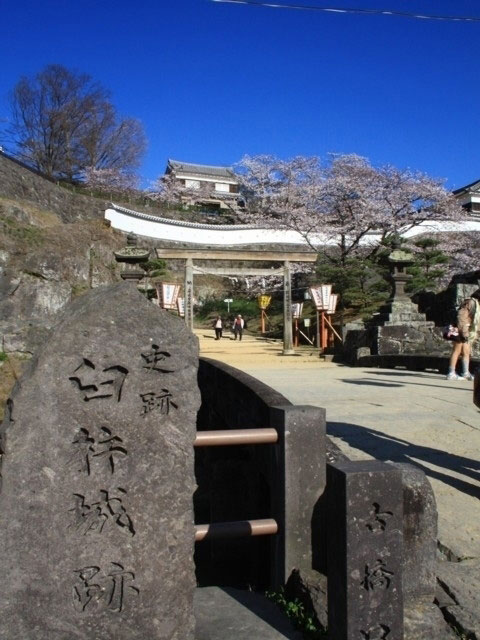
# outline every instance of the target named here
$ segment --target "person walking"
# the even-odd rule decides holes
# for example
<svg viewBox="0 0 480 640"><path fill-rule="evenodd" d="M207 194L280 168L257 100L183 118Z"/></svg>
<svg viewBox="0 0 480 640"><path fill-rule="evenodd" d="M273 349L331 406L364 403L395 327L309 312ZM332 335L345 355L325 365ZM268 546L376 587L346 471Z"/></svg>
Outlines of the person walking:
<svg viewBox="0 0 480 640"><path fill-rule="evenodd" d="M245 324L243 319L241 315L239 314L238 314L234 321L233 325L234 339L237 340L237 335L239 339L240 342L242 340L244 325Z"/></svg>
<svg viewBox="0 0 480 640"><path fill-rule="evenodd" d="M446 378L450 380L473 380L473 376L469 371L471 347L480 330L480 289L477 289L470 297L465 299L460 306L457 315L458 337L453 342L452 351L449 363L449 370ZM459 377L456 372L456 368L459 357L462 359L462 373Z"/></svg>
<svg viewBox="0 0 480 640"><path fill-rule="evenodd" d="M218 340L222 338L223 327L223 323L222 319L220 315L218 315L215 320L213 324L214 324L215 334L215 340Z"/></svg>

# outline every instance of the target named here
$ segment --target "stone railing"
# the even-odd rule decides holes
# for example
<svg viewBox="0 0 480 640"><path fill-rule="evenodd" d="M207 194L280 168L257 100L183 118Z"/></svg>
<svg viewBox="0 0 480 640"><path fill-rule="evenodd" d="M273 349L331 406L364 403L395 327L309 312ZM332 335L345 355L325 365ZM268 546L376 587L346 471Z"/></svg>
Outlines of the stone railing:
<svg viewBox="0 0 480 640"><path fill-rule="evenodd" d="M361 638L403 638L404 609L420 602L432 607L435 586L436 510L431 489L423 473L407 465L397 465L374 461L351 462L325 436L325 411L316 407L294 406L274 390L244 373L216 361L200 359L199 378L202 402L198 423L198 430L275 427L280 435L278 444L244 448L236 453L217 451L214 456L196 457L197 481L196 508L218 521L242 518L271 517L278 521L278 536L252 544L254 540L212 543L207 556L196 555L212 573L216 571L215 565L232 566L232 557L238 561L229 574L236 580L233 586L277 587L283 584L298 584L294 594L314 607L321 622L327 624L325 585L328 576L328 625L330 640ZM197 565L197 580L202 574L202 567Z"/></svg>

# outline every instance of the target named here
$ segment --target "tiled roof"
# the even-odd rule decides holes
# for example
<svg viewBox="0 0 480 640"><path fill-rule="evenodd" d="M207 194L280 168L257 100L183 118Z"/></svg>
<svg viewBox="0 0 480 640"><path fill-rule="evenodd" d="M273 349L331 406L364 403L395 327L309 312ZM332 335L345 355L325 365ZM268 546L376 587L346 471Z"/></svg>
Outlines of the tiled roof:
<svg viewBox="0 0 480 640"><path fill-rule="evenodd" d="M168 159L167 171L171 170L177 173L186 173L194 175L214 177L219 178L221 177L234 180L236 179L235 175L231 169L227 167L222 167L189 163Z"/></svg>
<svg viewBox="0 0 480 640"><path fill-rule="evenodd" d="M474 191L478 191L480 188L480 180L476 181L455 190L453 192L454 195L457 195Z"/></svg>

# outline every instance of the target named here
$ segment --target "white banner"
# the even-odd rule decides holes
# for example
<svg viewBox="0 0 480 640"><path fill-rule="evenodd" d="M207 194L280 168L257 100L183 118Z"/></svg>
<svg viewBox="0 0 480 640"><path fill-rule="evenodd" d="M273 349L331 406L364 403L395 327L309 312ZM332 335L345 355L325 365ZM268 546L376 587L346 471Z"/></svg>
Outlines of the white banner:
<svg viewBox="0 0 480 640"><path fill-rule="evenodd" d="M165 309L177 309L177 300L180 289L180 285L176 284L164 283L160 283L160 285L157 285L157 295L160 301L160 306Z"/></svg>
<svg viewBox="0 0 480 640"><path fill-rule="evenodd" d="M324 285L320 285L321 291L321 296L322 300L323 310L328 310L329 306L332 288L332 285L328 284Z"/></svg>
<svg viewBox="0 0 480 640"><path fill-rule="evenodd" d="M292 306L292 315L294 319L302 318L301 317L303 309L303 303L294 303L290 306Z"/></svg>
<svg viewBox="0 0 480 640"><path fill-rule="evenodd" d="M338 298L338 294L331 294L330 296L327 314L331 314L335 313Z"/></svg>
<svg viewBox="0 0 480 640"><path fill-rule="evenodd" d="M185 313L185 303L184 298L178 297L177 300L177 308L178 312L181 317L184 317Z"/></svg>
<svg viewBox="0 0 480 640"><path fill-rule="evenodd" d="M317 310L321 310L322 306L322 301L320 288L315 287L311 287L313 288L310 288L310 293L314 304Z"/></svg>
<svg viewBox="0 0 480 640"><path fill-rule="evenodd" d="M315 287L310 288L310 292L314 303L318 311L327 311L329 308L332 286L331 284L326 284Z"/></svg>

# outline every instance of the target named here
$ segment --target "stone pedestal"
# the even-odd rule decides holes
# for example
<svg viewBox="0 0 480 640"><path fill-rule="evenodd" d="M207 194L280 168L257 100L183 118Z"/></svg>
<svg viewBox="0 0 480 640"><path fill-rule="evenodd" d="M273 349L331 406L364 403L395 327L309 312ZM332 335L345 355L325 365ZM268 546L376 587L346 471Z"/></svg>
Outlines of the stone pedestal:
<svg viewBox="0 0 480 640"><path fill-rule="evenodd" d="M397 326L402 325L417 328L430 328L434 326L434 323L426 320L425 314L419 312L417 306L408 298L404 299L395 299L381 308L379 314L375 316L374 321L375 325L390 326Z"/></svg>

